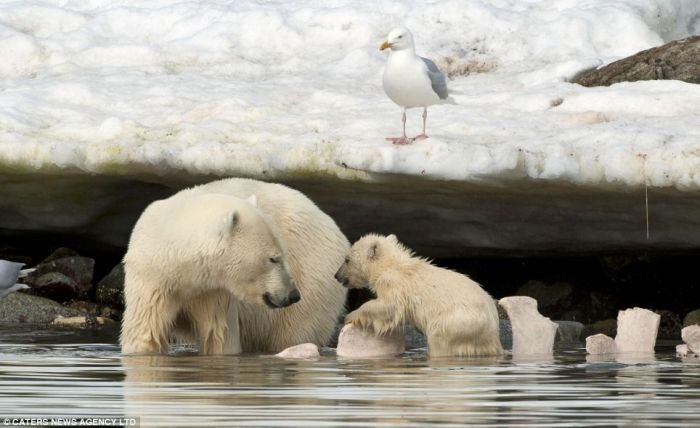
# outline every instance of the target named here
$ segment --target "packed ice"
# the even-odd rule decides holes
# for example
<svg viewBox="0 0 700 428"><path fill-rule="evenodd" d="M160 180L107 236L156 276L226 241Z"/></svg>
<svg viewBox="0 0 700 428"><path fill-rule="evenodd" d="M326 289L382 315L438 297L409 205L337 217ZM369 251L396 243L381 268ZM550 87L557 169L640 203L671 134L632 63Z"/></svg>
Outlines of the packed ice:
<svg viewBox="0 0 700 428"><path fill-rule="evenodd" d="M28 0L0 4L0 169L11 172L90 173L147 176L174 174L243 175L272 178L299 174L372 179L367 173L395 173L471 181L527 178L599 186L648 185L700 189L700 86L676 81L625 82L608 87L584 88L568 81L579 72L678 38L700 33L700 3L696 0L503 0L405 1L228 1ZM400 132L400 109L383 94L380 77L387 56L377 49L390 29L403 24L414 32L417 54L428 54L450 78L448 84L458 105L430 107L429 138L404 147L389 145L384 138ZM420 132L422 109L409 110L409 135Z"/></svg>

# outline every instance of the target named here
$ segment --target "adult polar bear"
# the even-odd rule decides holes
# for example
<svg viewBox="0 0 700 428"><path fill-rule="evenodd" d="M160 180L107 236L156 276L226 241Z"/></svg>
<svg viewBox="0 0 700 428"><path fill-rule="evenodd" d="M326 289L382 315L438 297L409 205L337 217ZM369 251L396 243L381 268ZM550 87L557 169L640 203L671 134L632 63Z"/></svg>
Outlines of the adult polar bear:
<svg viewBox="0 0 700 428"><path fill-rule="evenodd" d="M202 354L220 354L244 352L278 352L289 346L307 342L323 345L329 340L338 318L344 310L346 291L333 277L349 250L349 243L332 219L301 193L285 186L246 179L233 178L213 182L181 191L167 199L155 202L145 210L134 228L125 259L125 309L121 336L122 352L136 354L166 352L171 336L198 337ZM264 263L277 256L279 266L286 265L301 295L300 301L282 309L269 309L263 304L265 291L258 287L258 296L243 292L241 278L254 273L240 271L241 261L221 262L223 249L214 250L223 238L225 248L237 249L235 257L253 254ZM222 235L221 229L226 230L228 216L204 205L226 197L234 199L238 218L263 226L276 238L269 242L264 233ZM272 250L257 254L264 241ZM275 241L283 257L273 255ZM249 197L255 206L246 202Z"/></svg>

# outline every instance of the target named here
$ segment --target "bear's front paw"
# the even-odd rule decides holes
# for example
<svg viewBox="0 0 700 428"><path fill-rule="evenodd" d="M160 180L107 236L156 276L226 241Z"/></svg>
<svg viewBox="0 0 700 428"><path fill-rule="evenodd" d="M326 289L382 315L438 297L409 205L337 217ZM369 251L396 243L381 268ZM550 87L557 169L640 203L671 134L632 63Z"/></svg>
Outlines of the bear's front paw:
<svg viewBox="0 0 700 428"><path fill-rule="evenodd" d="M345 324L352 324L357 326L363 329L368 329L371 325L371 321L367 319L367 318L363 316L362 312L356 310L356 311L352 312L345 317Z"/></svg>

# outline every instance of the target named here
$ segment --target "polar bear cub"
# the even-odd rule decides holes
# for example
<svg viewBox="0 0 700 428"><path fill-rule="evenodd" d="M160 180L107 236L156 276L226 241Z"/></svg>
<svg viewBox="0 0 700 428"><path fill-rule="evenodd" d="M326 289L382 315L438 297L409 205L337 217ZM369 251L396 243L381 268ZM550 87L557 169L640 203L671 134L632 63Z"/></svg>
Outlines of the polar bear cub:
<svg viewBox="0 0 700 428"><path fill-rule="evenodd" d="M499 337L499 319L494 300L479 284L462 274L436 266L426 259L414 256L413 252L400 243L394 235L385 236L369 234L357 241L352 247L349 255L335 277L347 288L368 287L378 296L346 316L345 321L382 334L406 324L416 325L427 337L430 357L455 356L491 356L503 353Z"/></svg>

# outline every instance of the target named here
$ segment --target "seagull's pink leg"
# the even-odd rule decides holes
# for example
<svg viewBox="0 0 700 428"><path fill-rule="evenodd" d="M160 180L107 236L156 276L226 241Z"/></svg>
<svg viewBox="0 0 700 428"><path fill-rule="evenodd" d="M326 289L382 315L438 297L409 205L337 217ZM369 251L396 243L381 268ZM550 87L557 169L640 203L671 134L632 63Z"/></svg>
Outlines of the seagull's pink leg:
<svg viewBox="0 0 700 428"><path fill-rule="evenodd" d="M427 139L428 137L426 134L426 127L427 111L427 107L424 107L424 111L422 116L423 120L423 133L414 137L414 140L418 140Z"/></svg>
<svg viewBox="0 0 700 428"><path fill-rule="evenodd" d="M387 137L386 140L390 141L396 145L402 145L411 144L413 141L413 139L406 136L406 109L404 108L402 116L403 130L403 137Z"/></svg>

